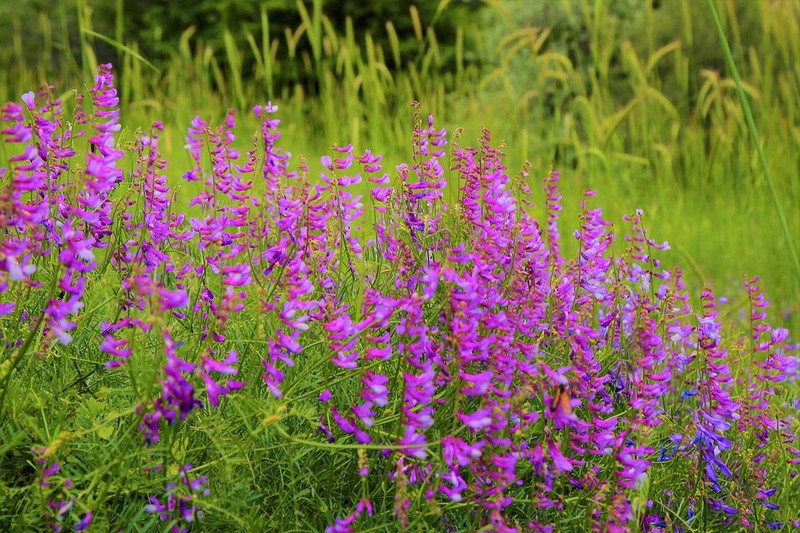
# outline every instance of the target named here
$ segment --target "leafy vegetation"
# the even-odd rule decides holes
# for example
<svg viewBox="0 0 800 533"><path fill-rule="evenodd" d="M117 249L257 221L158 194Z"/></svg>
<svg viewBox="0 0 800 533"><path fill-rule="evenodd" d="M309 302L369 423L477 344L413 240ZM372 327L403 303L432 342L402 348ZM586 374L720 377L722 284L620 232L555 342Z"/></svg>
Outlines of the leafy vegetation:
<svg viewBox="0 0 800 533"><path fill-rule="evenodd" d="M297 30L273 36L266 7L247 43L256 63L248 76L241 46L230 34L218 48L185 32L166 65L151 62L134 41L96 31L88 2L76 4L81 54L68 58L61 82L86 83L75 91L57 83L32 92L48 72L48 29L67 19L66 10L37 19L44 43L42 65L27 63L29 43L3 48L0 84L12 100L2 108L2 257L0 271L0 529L284 531L487 530L705 531L798 528L798 361L787 323L795 323L798 283L786 250L797 233L798 106L796 65L798 13L793 3L719 3L720 13L763 144L756 147L722 46L716 71L693 51L693 24L703 23L692 1L624 8L579 1L561 2L563 25L536 26L536 5L492 3L446 43L421 21L413 61L397 60L399 45L355 33L351 21L340 31L321 9L300 8ZM667 8L680 11L686 33L667 43L639 38ZM300 63L315 81L287 83L273 74ZM104 63L100 42L121 54L116 68ZM775 209L789 213L784 233ZM446 19L450 8L442 1L435 12ZM762 30L742 32L745 18ZM769 313L765 291L779 304ZM301 40L313 51L297 54Z"/></svg>
<svg viewBox="0 0 800 533"><path fill-rule="evenodd" d="M336 28L324 10L285 34L271 29L267 10L246 48L230 40L217 48L196 39L194 30L186 29L167 62L157 72L140 59L139 46L122 32L109 35L122 52L117 67L126 143L156 116L166 125L161 146L173 164L189 164L182 152L184 128L197 113L207 120L221 120L228 107L247 108L270 99L280 103L285 123L284 138L295 154L322 153L331 142L380 147L390 165L398 164L407 154L408 102L418 101L449 129L463 128L465 138L477 138L484 126L507 145L509 167L519 168L529 160L542 172L551 164L570 173L563 186L568 220L575 221L577 200L587 186L603 192L607 200L604 206L612 222L638 206L644 210L654 232L669 237L677 249L671 260L688 268L687 282L697 289L712 284L723 292L739 286L744 275L761 274L763 284L793 328L799 327L797 275L790 263L773 259L786 256L788 248L719 44L706 38L713 23L707 10L689 0L665 0L657 5L637 2L638 10L620 9L618 3L578 1L542 4L561 6L560 15L536 12L534 2L493 3L457 30L453 42L439 39L429 20L421 20L414 61L395 61L399 48L380 46L378 36L358 34L352 22ZM776 178L775 185L785 213L800 213L797 170L800 166L796 61L800 31L796 2L719 2L719 8L762 137L761 141ZM0 50L0 94L11 100L49 80L61 80L59 87L82 86L105 57L95 50L109 43L96 37L90 9L74 10L81 46L76 54L64 47L79 41L60 42L56 28L69 25L72 11L59 2L58 8L29 18L41 26L42 44L21 40L21 32L12 31L12 45ZM305 85L278 82L274 73L292 70L298 62L319 78L320 92L313 96ZM244 78L244 57L255 53L253 76ZM298 56L298 47L317 43L319 55ZM46 67L55 56L63 69L53 79ZM790 234L798 241L800 219L789 216ZM40 50L41 62L28 60L28 50ZM440 21L451 12L444 1ZM246 129L258 126L243 115Z"/></svg>

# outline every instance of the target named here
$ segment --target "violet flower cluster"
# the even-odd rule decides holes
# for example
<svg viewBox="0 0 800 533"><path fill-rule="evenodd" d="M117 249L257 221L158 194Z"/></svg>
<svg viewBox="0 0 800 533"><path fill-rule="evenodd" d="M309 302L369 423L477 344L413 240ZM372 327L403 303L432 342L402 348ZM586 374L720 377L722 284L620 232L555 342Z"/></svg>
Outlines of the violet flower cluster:
<svg viewBox="0 0 800 533"><path fill-rule="evenodd" d="M66 517L71 517L73 523L71 530L77 532L87 530L92 522L93 512L90 510L84 513L82 517L73 512L77 501L76 497L69 494L74 487L72 481L61 473L61 463L49 460L54 451L45 447L33 449L34 462L41 467L38 484L42 491L42 496L45 501L45 507L44 516L47 521L48 528L52 531L59 532L64 531L64 525L71 521Z"/></svg>
<svg viewBox="0 0 800 533"><path fill-rule="evenodd" d="M708 288L701 293L701 309L692 310L680 268L664 269L656 256L670 247L649 237L640 210L625 219L622 243L588 190L582 200L573 258L561 235L559 173L551 170L542 180L543 205L533 202L531 167L511 175L486 129L475 147L448 146L447 132L415 113L411 160L386 170L381 155L347 144L321 157L318 180L304 160L295 168L280 146L278 108L270 103L253 109L261 130L244 156L237 147L235 111L229 111L219 126L195 117L185 139L192 168L181 175L193 194L183 206L159 147L160 122L135 138L130 176L120 169L118 102L109 65L103 65L90 92L93 114L85 114L81 98L68 125L49 89L2 108L3 135L10 157L2 169L0 271L0 319L17 320L45 355L54 339L67 346L76 334L91 337L105 364L103 371L120 379L138 372L136 422L150 454L172 454L175 434L193 431L188 421L199 410L216 417L217 408L250 393L278 414L313 399L305 414L317 431L295 436L282 424L275 438L317 439L316 448L357 447L353 466L360 493L340 495L343 513L330 518L327 531L346 532L373 521L394 519L401 530L426 527L445 530L559 531L569 515L591 531L682 531L701 516L708 527L774 528L798 524L797 510L780 508L782 486L774 471L797 477L800 457L796 406L775 393L797 380L798 361L785 329L770 327L756 279L747 282L750 338L736 346L719 320L718 297ZM208 477L192 478L187 464L162 498L150 497L146 510L179 532L201 517L196 499L208 495ZM114 280L112 304L90 333L78 328L89 282ZM74 140L85 135L90 149L82 166L74 165ZM53 505L48 520L58 526L73 504L66 500ZM56 475L59 465L40 461L43 482ZM5 339L7 351L23 356L20 339ZM394 492L387 498L375 497L385 487Z"/></svg>
<svg viewBox="0 0 800 533"><path fill-rule="evenodd" d="M179 468L181 485L171 482L166 484L166 496L160 499L153 496L149 496L149 503L145 508L146 512L157 515L160 521L170 525L170 533L188 533L192 524L203 517L203 511L197 503L198 500L209 495L208 482L208 476L201 476L195 477L192 473L193 466L188 463Z"/></svg>

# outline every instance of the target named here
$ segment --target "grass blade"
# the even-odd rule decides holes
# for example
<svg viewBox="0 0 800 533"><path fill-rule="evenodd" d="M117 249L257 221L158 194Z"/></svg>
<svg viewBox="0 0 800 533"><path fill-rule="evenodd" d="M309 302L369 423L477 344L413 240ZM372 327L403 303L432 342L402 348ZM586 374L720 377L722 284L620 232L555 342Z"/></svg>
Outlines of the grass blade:
<svg viewBox="0 0 800 533"><path fill-rule="evenodd" d="M772 196L773 201L790 253L797 275L797 281L800 282L800 261L795 244L790 231L786 217L775 186L773 177L767 161L747 97L729 44L717 10L713 0L707 0L708 5L722 46L726 62L735 81L737 93L742 107L749 132L758 154L759 160Z"/></svg>

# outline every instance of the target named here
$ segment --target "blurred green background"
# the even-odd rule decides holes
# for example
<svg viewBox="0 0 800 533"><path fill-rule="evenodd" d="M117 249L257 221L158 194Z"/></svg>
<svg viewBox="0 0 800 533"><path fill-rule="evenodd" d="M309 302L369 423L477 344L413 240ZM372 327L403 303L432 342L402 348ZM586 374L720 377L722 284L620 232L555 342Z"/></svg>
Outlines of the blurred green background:
<svg viewBox="0 0 800 533"><path fill-rule="evenodd" d="M18 100L22 93L51 82L69 105L74 89L89 85L97 63L114 62L122 101L122 145L156 119L167 126L162 139L172 185L191 164L183 149L186 127L195 115L218 122L230 106L240 109L240 141L246 149L257 126L246 110L270 99L281 107L283 146L293 154L308 156L313 172L333 142L384 154L390 165L409 158L412 115L409 103L415 100L451 132L463 127L458 144L472 144L484 126L504 145L511 175L531 161L534 180L545 176L552 165L561 172L565 205L562 230L568 254L576 251L571 238L583 189L591 188L600 193L592 204L603 208L607 218L623 229L621 216L642 207L650 236L672 244L663 262L683 266L691 291L708 284L733 301L732 312L744 314L743 276L760 275L771 302L771 322L799 327L800 282L771 195L705 0L456 0L450 1L266 0L176 1L0 0L0 29L7 38L0 50L0 98ZM800 239L800 0L715 0L749 99L793 242Z"/></svg>

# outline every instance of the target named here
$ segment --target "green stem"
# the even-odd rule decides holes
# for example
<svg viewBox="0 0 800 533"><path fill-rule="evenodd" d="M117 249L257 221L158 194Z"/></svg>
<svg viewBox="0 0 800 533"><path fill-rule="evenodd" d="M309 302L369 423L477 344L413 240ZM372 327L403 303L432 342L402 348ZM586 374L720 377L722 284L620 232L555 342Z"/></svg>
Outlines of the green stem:
<svg viewBox="0 0 800 533"><path fill-rule="evenodd" d="M2 411L9 386L11 377L15 369L22 360L33 342L34 338L38 335L39 328L44 320L45 313L41 312L36 322L34 327L29 333L24 343L11 362L3 379L2 390L0 394L0 417L2 417Z"/></svg>
<svg viewBox="0 0 800 533"><path fill-rule="evenodd" d="M3 420L3 408L12 374L30 348L34 340L38 335L38 331L44 320L46 313L42 310L33 328L28 335L20 349L12 360L10 365L7 370L6 374L2 378L2 393L0 393L0 420ZM48 302L53 296L58 285L59 275L58 269L54 274L53 279L47 298Z"/></svg>
<svg viewBox="0 0 800 533"><path fill-rule="evenodd" d="M320 448L329 450L346 449L382 450L398 451L408 449L426 449L430 450L438 445L436 441L423 444L362 444L330 443L306 439L294 436L290 434L279 424L275 424L271 426L283 437L296 444L300 444L316 448Z"/></svg>
<svg viewBox="0 0 800 533"><path fill-rule="evenodd" d="M764 174L771 193L773 202L782 227L783 231L797 275L798 280L800 283L800 262L795 244L792 238L788 223L777 192L772 175L765 156L750 106L743 89L741 79L737 68L723 27L713 0L707 0L708 5L718 33L728 67L734 79L737 92L744 114L750 135L755 145Z"/></svg>

